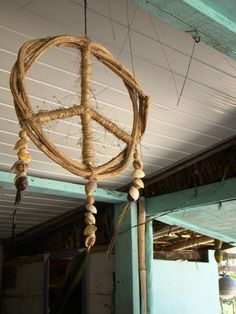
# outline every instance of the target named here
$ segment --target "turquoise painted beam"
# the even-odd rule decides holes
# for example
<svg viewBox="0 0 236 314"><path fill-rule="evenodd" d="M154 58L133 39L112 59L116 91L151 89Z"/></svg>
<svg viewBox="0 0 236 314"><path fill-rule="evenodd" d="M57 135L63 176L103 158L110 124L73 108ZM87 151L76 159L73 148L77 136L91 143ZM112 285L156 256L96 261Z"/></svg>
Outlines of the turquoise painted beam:
<svg viewBox="0 0 236 314"><path fill-rule="evenodd" d="M236 206L236 201L229 201L227 205L221 204L222 208L220 210L218 204L210 205L211 209L211 214L204 211L204 207L208 207L209 206L195 207L194 210L189 219L188 214L194 209L186 209L181 213L175 213L162 216L157 220L165 223L169 225L173 225L181 227L210 237L211 238L220 240L233 245L236 245L236 235L234 219ZM215 216L220 212L218 211L222 211L222 220L220 217L218 223L214 220ZM225 215L229 214L233 218L225 220ZM229 208L224 208L224 206L227 207Z"/></svg>
<svg viewBox="0 0 236 314"><path fill-rule="evenodd" d="M204 2L200 0L180 0L183 2L189 5L195 9L203 14L216 22L229 30L234 33L236 33L236 23L230 19L226 16L217 11L212 7ZM234 9L236 12L236 3Z"/></svg>
<svg viewBox="0 0 236 314"><path fill-rule="evenodd" d="M146 201L146 210L147 216L155 216L177 210L210 204L236 199L236 178L232 178L224 181L199 187L195 190L194 188L177 192L149 198Z"/></svg>
<svg viewBox="0 0 236 314"><path fill-rule="evenodd" d="M171 0L167 1L159 0L132 0L135 4L141 7L152 15L156 16L175 27L180 29L185 32L190 32L190 35L194 35L196 31L201 38L201 41L226 54L236 60L236 43L235 39L236 29L236 18L235 13L236 7L235 0L229 0L225 1L219 0Z"/></svg>
<svg viewBox="0 0 236 314"><path fill-rule="evenodd" d="M35 192L45 194L55 195L67 197L71 197L81 199L86 199L84 188L84 186L80 184L71 183L48 179L41 178L30 176L28 176L28 180L29 186L27 190L30 192ZM116 204L127 200L127 194L123 192L118 192L105 189L98 188L94 191L94 195L97 201L112 203ZM15 174L8 172L0 171L0 186L10 188L14 188L14 180Z"/></svg>
<svg viewBox="0 0 236 314"><path fill-rule="evenodd" d="M116 279L116 301L115 314L140 314L140 303L139 280L138 250L137 218L137 203L132 203L128 216L122 229L118 237L116 247L115 261ZM117 223L123 204L118 204L120 205L115 205L115 219ZM131 227L136 226L133 228Z"/></svg>

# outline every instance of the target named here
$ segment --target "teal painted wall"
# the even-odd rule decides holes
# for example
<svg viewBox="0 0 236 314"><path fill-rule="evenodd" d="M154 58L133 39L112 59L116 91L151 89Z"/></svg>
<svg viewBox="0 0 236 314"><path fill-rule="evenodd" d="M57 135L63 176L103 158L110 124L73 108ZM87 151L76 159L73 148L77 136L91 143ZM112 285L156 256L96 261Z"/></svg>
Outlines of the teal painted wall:
<svg viewBox="0 0 236 314"><path fill-rule="evenodd" d="M152 289L152 296L153 308L151 312L153 314L171 314L169 313L178 314L216 314L220 313L219 302L217 265L212 258L210 263L202 263L174 261L153 260L152 270L153 269L152 278L153 282Z"/></svg>

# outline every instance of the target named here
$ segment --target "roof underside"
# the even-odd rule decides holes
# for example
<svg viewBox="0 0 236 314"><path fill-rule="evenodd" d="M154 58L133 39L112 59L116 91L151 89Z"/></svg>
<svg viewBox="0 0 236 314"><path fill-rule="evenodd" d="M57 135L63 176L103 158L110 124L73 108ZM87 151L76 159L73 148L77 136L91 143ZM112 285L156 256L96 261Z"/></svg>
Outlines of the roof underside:
<svg viewBox="0 0 236 314"><path fill-rule="evenodd" d="M132 2L128 2L128 11L126 0L120 1L113 0L107 1L100 0L88 2L88 35L94 40L102 44L115 54L130 70L133 64L136 79L144 90L152 99L147 128L141 147L146 175L150 176L172 164L235 134L236 101L236 61L201 42L194 45L194 41L190 35L173 27L147 12ZM17 158L13 149L19 128L8 83L11 69L15 61L18 50L24 42L33 38L52 36L59 34L71 34L83 35L83 1L75 0L51 0L50 4L45 0L2 0L0 6L0 170L8 171ZM57 48L50 51L37 62L29 74L26 82L29 96L35 110L47 110L79 103L80 95L79 57L76 52L66 48L61 49ZM132 120L132 113L130 101L126 90L118 78L94 60L93 65L93 84L94 104L98 110L127 131L131 130ZM28 226L27 221L39 223L68 210L79 205L79 200L68 199L68 205L65 198L50 198L46 209L42 202L43 195L26 194L24 200L24 211L19 212L19 230L23 232ZM81 159L81 127L79 119L45 125L45 132L57 146L74 159ZM33 158L30 168L29 175L71 182L85 182L80 178L76 177L53 162L30 143L30 148ZM97 149L96 160L97 164L117 155L123 144L112 137L95 123L93 127ZM11 215L14 191L2 188L1 193L1 217L7 221ZM100 182L100 186L112 189L118 189L131 181L131 167L117 177ZM1 234L3 238L11 235L7 222ZM32 210L32 218L25 218L29 212L27 208ZM185 78L191 58L191 63L186 81ZM55 209L56 204L62 204Z"/></svg>

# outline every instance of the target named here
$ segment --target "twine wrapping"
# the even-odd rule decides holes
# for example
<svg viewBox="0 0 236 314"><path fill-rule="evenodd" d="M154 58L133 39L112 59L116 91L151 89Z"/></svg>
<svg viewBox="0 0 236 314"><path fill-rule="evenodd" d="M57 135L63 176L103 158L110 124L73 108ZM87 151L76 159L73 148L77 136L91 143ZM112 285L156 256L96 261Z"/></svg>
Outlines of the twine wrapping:
<svg viewBox="0 0 236 314"><path fill-rule="evenodd" d="M35 144L41 150L50 158L67 170L77 175L88 178L92 175L98 179L108 178L117 175L126 168L133 154L136 147L144 133L146 126L149 103L149 98L142 90L130 72L106 49L100 45L91 41L86 37L80 37L68 35L63 35L50 38L46 38L31 40L25 43L19 51L17 60L12 70L10 80L10 86L14 100L15 110L21 126L26 130L28 135ZM32 66L49 48L56 46L60 46L74 48L81 51L81 103L70 108L62 108L46 112L42 112L34 113L27 93L25 81L27 72ZM133 109L133 125L131 135L120 128L114 123L91 108L90 104L91 94L91 57L94 56L101 62L122 79L128 91L131 101ZM81 117L83 144L82 148L83 162L82 164L72 159L61 151L58 147L49 140L42 130L42 124L53 120L62 119L75 116L76 115ZM122 152L106 163L97 167L93 165L94 157L94 153L92 131L92 120L96 121L108 131L112 133L118 138L126 143L126 146Z"/></svg>

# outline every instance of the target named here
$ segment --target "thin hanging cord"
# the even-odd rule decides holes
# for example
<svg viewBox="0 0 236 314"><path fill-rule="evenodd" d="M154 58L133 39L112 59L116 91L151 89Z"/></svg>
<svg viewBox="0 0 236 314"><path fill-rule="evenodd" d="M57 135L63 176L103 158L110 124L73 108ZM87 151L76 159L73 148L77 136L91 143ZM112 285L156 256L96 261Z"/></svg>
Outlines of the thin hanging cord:
<svg viewBox="0 0 236 314"><path fill-rule="evenodd" d="M188 66L184 80L181 91L179 95L178 102L177 100L177 105L176 105L178 108L181 99L182 97L182 96L185 86L188 75L192 60L195 47L196 41L194 38L194 42L192 50L190 57L189 63Z"/></svg>
<svg viewBox="0 0 236 314"><path fill-rule="evenodd" d="M107 0L108 9L110 22L111 26L112 33L113 37L114 42L116 38L115 39L115 34L114 29L112 17L111 13L110 0Z"/></svg>
<svg viewBox="0 0 236 314"><path fill-rule="evenodd" d="M120 50L118 54L118 56L120 56L124 49L125 44L128 36L128 32L127 32L123 42ZM131 18L131 21L129 25L131 28L133 21L133 20L136 14L138 6L136 4L135 10Z"/></svg>
<svg viewBox="0 0 236 314"><path fill-rule="evenodd" d="M157 40L160 44L161 48L167 63L172 77L176 92L177 97L178 95L178 91L176 82L172 68L168 58L166 52L164 48L164 46L160 39L159 35L155 26L153 20L150 13L149 15L148 13L152 26L153 30L155 34Z"/></svg>
<svg viewBox="0 0 236 314"><path fill-rule="evenodd" d="M131 41L130 30L129 18L128 11L128 0L126 0L126 5L127 21L128 32L129 46L131 58L132 70L134 78L135 78L134 64L134 60L133 56L132 47Z"/></svg>
<svg viewBox="0 0 236 314"><path fill-rule="evenodd" d="M86 38L87 36L87 0L84 0L84 34Z"/></svg>

